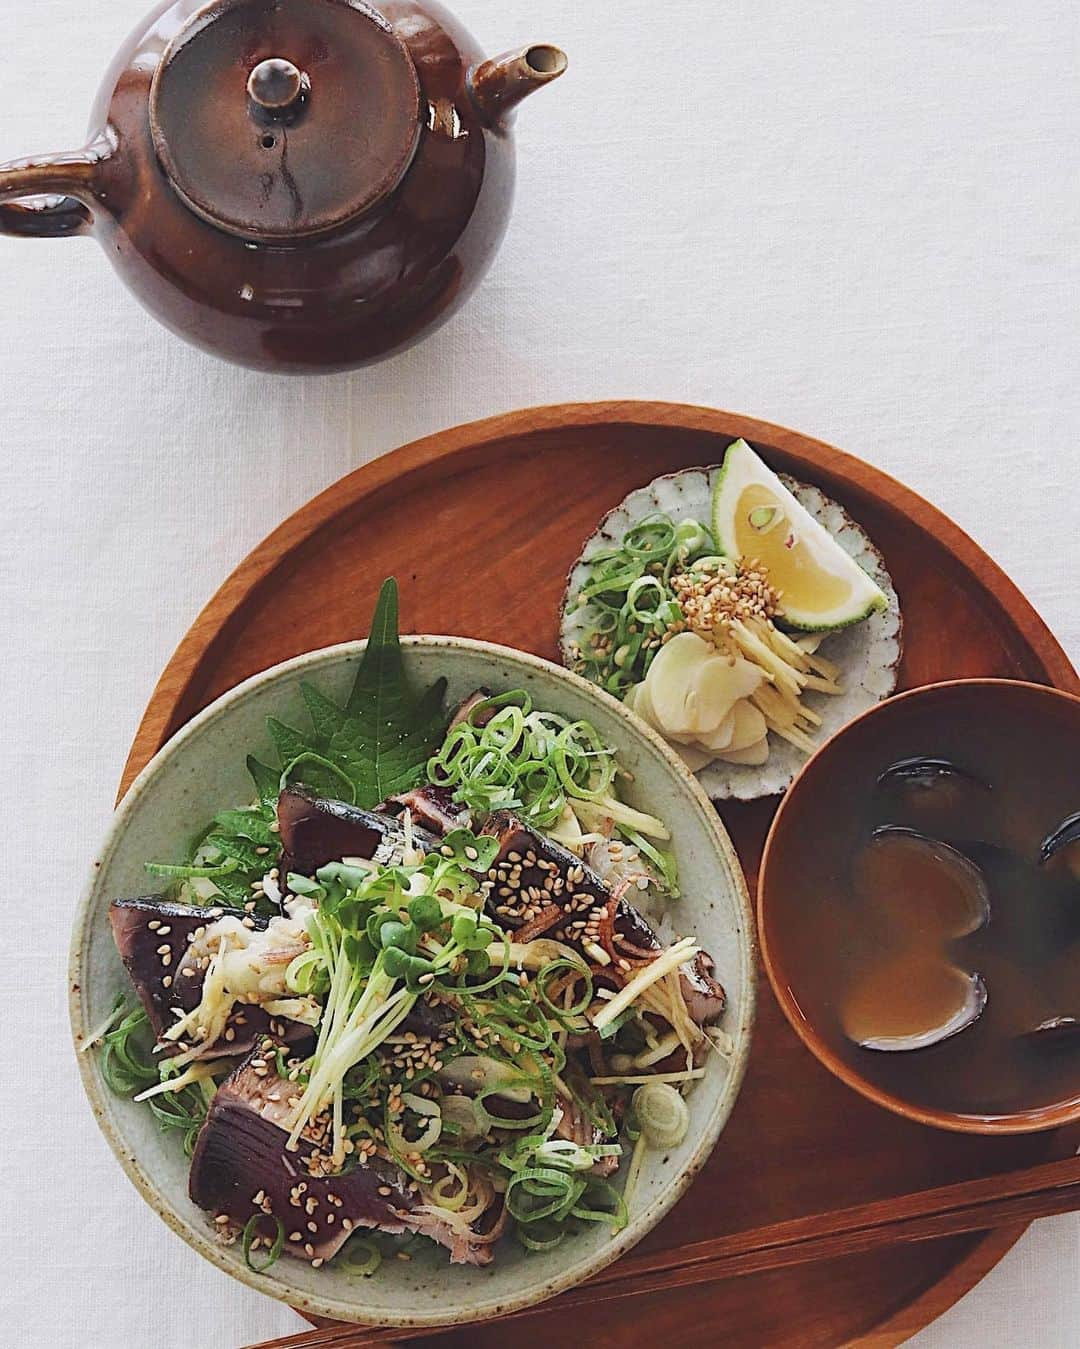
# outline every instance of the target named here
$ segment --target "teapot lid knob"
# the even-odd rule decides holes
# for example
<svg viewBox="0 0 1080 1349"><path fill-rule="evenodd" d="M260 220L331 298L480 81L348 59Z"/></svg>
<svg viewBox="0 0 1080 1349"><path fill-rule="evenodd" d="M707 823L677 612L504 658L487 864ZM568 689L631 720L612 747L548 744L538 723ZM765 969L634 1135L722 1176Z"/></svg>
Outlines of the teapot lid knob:
<svg viewBox="0 0 1080 1349"><path fill-rule="evenodd" d="M150 123L156 154L175 191L192 210L226 231L250 240L279 242L324 233L361 216L397 187L413 159L421 131L419 82L409 51L388 20L365 0L214 0L198 9L169 42L154 74L150 94Z"/></svg>
<svg viewBox="0 0 1080 1349"><path fill-rule="evenodd" d="M310 79L289 60L274 57L262 60L252 69L247 82L248 95L255 104L269 115L279 115L293 108L310 88Z"/></svg>

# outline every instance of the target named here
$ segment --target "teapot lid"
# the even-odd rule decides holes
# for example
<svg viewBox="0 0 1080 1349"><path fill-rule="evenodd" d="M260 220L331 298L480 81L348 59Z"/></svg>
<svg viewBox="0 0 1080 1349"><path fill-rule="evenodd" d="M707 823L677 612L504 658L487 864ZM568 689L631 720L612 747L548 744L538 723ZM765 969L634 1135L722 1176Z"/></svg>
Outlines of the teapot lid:
<svg viewBox="0 0 1080 1349"><path fill-rule="evenodd" d="M273 241L321 233L360 215L397 186L413 158L420 132L420 89L412 58L385 18L363 0L215 0L197 12L172 38L154 75L150 98L150 124L157 154L174 188L192 209L217 226L248 238Z"/></svg>

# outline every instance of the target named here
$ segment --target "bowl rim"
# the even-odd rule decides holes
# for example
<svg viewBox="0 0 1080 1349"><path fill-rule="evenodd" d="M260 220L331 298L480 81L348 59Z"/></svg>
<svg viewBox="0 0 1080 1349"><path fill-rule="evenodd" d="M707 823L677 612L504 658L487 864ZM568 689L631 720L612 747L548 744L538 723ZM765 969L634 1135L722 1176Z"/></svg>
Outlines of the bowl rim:
<svg viewBox="0 0 1080 1349"><path fill-rule="evenodd" d="M179 728L144 766L118 804L91 868L74 916L68 966L68 1001L70 1026L82 1083L99 1128L131 1183L160 1218L195 1251L235 1279L302 1312L357 1324L414 1327L465 1324L526 1309L577 1285L606 1268L648 1234L673 1207L708 1160L732 1112L746 1072L756 1014L756 924L744 872L724 823L694 776L665 741L614 697L560 665L516 648L471 638L425 634L401 636L402 650L466 649L552 677L615 714L632 734L652 748L684 790L732 884L734 902L742 920L737 934L743 992L735 1031L736 1051L728 1062L727 1079L688 1162L642 1212L602 1248L570 1265L533 1290L501 1297L478 1291L474 1303L449 1317L438 1311L384 1311L368 1316L356 1302L310 1293L282 1278L263 1275L229 1259L224 1248L173 1208L114 1126L107 1104L107 1091L90 1053L83 1052L89 1031L84 1013L83 953L93 921L98 877L103 865L119 845L129 819L145 792L168 767L177 749L261 689L309 667L358 657L368 645L365 638L315 649L265 669L231 687Z"/></svg>
<svg viewBox="0 0 1080 1349"><path fill-rule="evenodd" d="M844 1061L830 1047L802 1011L788 983L769 934L769 869L774 853L780 852L785 819L815 765L830 755L835 745L845 736L858 732L864 723L875 717L891 715L895 705L965 689L1004 689L1073 707L1080 719L1080 695L1038 682L996 677L973 677L938 681L902 691L863 712L839 729L809 757L784 797L770 827L764 847L758 877L756 908L760 955L773 992L786 1018L805 1047L840 1081L874 1103L912 1121L954 1132L1000 1136L1040 1132L1080 1122L1080 1096L1047 1106L993 1116L979 1116L915 1105L875 1085Z"/></svg>

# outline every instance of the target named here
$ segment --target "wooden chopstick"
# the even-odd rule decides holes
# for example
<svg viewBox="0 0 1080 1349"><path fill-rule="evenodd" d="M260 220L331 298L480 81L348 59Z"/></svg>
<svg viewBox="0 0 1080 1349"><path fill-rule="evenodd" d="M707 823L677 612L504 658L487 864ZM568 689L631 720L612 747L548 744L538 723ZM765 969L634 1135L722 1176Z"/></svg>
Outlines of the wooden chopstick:
<svg viewBox="0 0 1080 1349"><path fill-rule="evenodd" d="M1080 1156L1031 1168L958 1183L844 1209L781 1222L654 1253L631 1254L580 1287L504 1320L581 1306L620 1297L645 1294L809 1262L860 1254L896 1243L938 1239L1080 1210ZM364 1349L425 1338L448 1328L368 1329L351 1325L304 1332L249 1347L253 1349Z"/></svg>

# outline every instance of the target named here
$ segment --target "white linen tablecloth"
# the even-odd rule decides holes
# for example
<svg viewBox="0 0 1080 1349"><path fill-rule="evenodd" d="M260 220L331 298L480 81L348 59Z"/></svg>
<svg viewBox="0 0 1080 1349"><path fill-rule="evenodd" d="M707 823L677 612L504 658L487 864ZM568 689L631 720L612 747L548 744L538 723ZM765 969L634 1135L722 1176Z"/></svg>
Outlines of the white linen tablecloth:
<svg viewBox="0 0 1080 1349"><path fill-rule="evenodd" d="M1080 17L1074 0L756 0L523 4L458 0L457 11L492 53L523 41L555 40L570 52L570 73L521 110L518 206L504 250L476 298L436 339L374 371L292 381L228 368L168 337L126 294L92 241L0 241L0 440L4 461L0 547L0 698L6 791L0 1191L4 1197L1 1341L12 1346L181 1349L244 1345L294 1328L298 1318L203 1263L146 1208L116 1166L86 1107L69 1043L64 993L69 924L140 713L173 647L224 576L273 525L339 476L402 442L449 425L527 404L624 395L711 403L798 427L871 460L935 501L996 556L1080 660L1078 457L1080 340ZM0 0L0 159L79 144L100 74L148 0ZM1080 1344L1080 1220L1040 1222L979 1288L915 1341L921 1346L1060 1347Z"/></svg>

